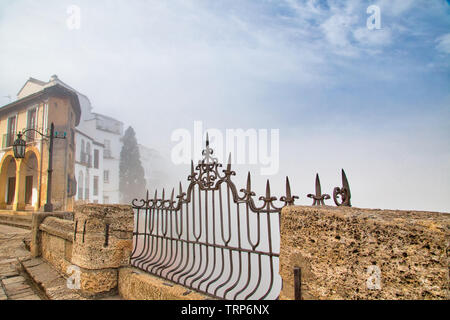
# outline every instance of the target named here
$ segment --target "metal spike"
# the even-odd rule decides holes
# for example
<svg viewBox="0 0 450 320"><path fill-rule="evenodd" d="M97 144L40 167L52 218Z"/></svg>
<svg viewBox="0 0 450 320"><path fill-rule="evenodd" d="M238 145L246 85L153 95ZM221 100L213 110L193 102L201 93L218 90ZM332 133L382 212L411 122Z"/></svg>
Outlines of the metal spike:
<svg viewBox="0 0 450 320"><path fill-rule="evenodd" d="M347 206L351 206L351 193L349 185L344 169L342 169L342 185L347 191Z"/></svg>
<svg viewBox="0 0 450 320"><path fill-rule="evenodd" d="M165 198L165 190L163 187L162 196L163 201Z"/></svg>
<svg viewBox="0 0 450 320"><path fill-rule="evenodd" d="M289 198L287 199L291 198L291 191L289 179L286 175L286 198Z"/></svg>
<svg viewBox="0 0 450 320"><path fill-rule="evenodd" d="M247 191L250 192L251 190L251 175L249 170L247 180Z"/></svg>
<svg viewBox="0 0 450 320"><path fill-rule="evenodd" d="M209 135L207 131L206 136L206 147L209 147Z"/></svg>
<svg viewBox="0 0 450 320"><path fill-rule="evenodd" d="M194 164L192 159L191 161L191 176L195 175L194 174Z"/></svg>
<svg viewBox="0 0 450 320"><path fill-rule="evenodd" d="M170 201L173 202L174 196L174 189L173 187L171 194L171 196Z"/></svg>
<svg viewBox="0 0 450 320"><path fill-rule="evenodd" d="M231 151L229 154L227 166L227 171L231 171Z"/></svg>
<svg viewBox="0 0 450 320"><path fill-rule="evenodd" d="M320 197L322 195L321 190L321 186L318 172L316 175L315 188L316 192L316 196Z"/></svg>
<svg viewBox="0 0 450 320"><path fill-rule="evenodd" d="M150 200L149 199L149 191L147 188L146 195L146 201Z"/></svg>
<svg viewBox="0 0 450 320"><path fill-rule="evenodd" d="M349 185L344 169L342 169L342 186L348 190L349 193L350 191Z"/></svg>
<svg viewBox="0 0 450 320"><path fill-rule="evenodd" d="M271 196L270 195L270 184L269 179L267 179L266 190L266 197L268 200Z"/></svg>
<svg viewBox="0 0 450 320"><path fill-rule="evenodd" d="M154 199L156 202L157 198L157 188L155 191Z"/></svg>
<svg viewBox="0 0 450 320"><path fill-rule="evenodd" d="M180 180L179 185L179 195L181 196L183 192L182 188L182 184Z"/></svg>

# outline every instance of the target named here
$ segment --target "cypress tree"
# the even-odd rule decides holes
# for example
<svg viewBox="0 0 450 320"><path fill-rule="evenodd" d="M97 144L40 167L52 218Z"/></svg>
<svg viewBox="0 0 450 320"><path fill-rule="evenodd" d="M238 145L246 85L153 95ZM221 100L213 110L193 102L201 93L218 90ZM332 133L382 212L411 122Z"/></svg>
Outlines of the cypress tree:
<svg viewBox="0 0 450 320"><path fill-rule="evenodd" d="M119 187L121 204L131 204L131 201L136 198L139 199L143 198L146 192L146 187L145 172L140 160L140 155L137 141L134 129L130 126L126 131L122 139L123 144L120 155L119 174Z"/></svg>

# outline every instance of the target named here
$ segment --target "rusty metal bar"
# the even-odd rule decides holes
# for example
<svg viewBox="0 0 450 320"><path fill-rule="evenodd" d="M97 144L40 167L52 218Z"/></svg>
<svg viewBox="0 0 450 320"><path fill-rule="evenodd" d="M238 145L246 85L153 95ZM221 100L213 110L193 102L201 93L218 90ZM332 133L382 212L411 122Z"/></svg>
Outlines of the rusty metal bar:
<svg viewBox="0 0 450 320"><path fill-rule="evenodd" d="M302 296L301 279L301 268L297 267L294 267L294 300L302 300Z"/></svg>
<svg viewBox="0 0 450 320"><path fill-rule="evenodd" d="M229 299L264 299L278 296L274 289L274 284L278 271L274 268L278 265L279 253L273 250L272 226L277 222L282 208L275 205L276 197L271 196L270 185L267 180L265 197L260 197L261 204L257 205L254 199L255 193L251 191L251 177L248 173L246 189L240 189L241 196L231 178L236 173L231 170L231 154L225 170L219 170L222 166L213 155L207 138L206 148L203 152L204 158L195 167L191 161L191 171L188 177L189 185L185 193L180 182L179 193L175 201L173 189L170 198L166 200L164 189L160 199L156 190L154 198L150 199L147 192L146 199L133 199L132 206L136 213L133 248L130 261L133 266L166 279L183 285L190 289L218 298ZM279 199L286 205L292 205L297 197L291 195L289 181L286 177L286 195Z"/></svg>
<svg viewBox="0 0 450 320"><path fill-rule="evenodd" d="M111 225L107 224L105 226L105 238L104 247L107 247L108 246L109 238L109 230L110 226Z"/></svg>

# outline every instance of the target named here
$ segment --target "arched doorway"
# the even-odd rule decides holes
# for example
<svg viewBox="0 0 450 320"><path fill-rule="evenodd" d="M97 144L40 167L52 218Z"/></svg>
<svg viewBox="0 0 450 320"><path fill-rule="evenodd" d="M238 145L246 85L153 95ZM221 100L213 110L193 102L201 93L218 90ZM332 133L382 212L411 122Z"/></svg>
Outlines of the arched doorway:
<svg viewBox="0 0 450 320"><path fill-rule="evenodd" d="M0 208L5 209L11 209L15 199L16 183L16 162L12 154L6 153L1 161L0 172Z"/></svg>
<svg viewBox="0 0 450 320"><path fill-rule="evenodd" d="M24 182L23 198L19 196L19 203L22 199L25 205L25 209L30 210L37 210L39 207L39 191L38 193L39 184L40 170L38 158L35 153L36 152L29 150L26 154L24 159L22 160L20 173L23 184Z"/></svg>

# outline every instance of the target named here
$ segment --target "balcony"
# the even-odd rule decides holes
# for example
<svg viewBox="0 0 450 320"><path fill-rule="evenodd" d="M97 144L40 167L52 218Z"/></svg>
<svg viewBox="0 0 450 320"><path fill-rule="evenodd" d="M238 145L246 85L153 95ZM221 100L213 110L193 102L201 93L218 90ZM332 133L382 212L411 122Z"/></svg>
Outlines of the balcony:
<svg viewBox="0 0 450 320"><path fill-rule="evenodd" d="M92 156L86 153L84 153L82 152L80 156L80 163L83 165L87 166L89 168L93 167L92 166Z"/></svg>

